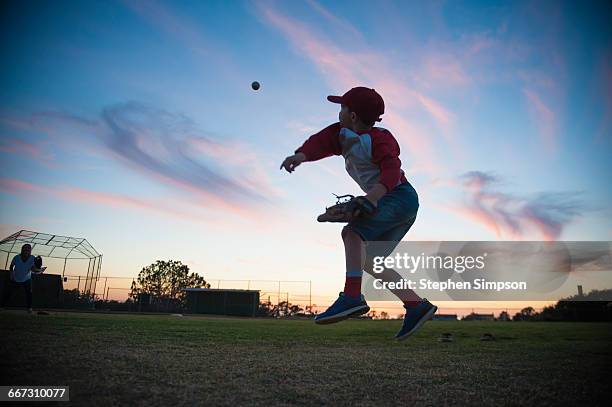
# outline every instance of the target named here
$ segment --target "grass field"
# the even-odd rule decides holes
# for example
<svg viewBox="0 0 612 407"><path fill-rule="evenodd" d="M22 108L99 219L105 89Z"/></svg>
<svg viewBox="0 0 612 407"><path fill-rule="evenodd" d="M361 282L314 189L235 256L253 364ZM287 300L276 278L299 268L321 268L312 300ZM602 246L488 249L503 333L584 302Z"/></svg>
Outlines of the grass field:
<svg viewBox="0 0 612 407"><path fill-rule="evenodd" d="M600 404L611 397L612 325L600 323L453 322L431 321L413 337L403 343L392 340L400 321L349 321L329 326L317 326L311 321L244 319L139 315L123 315L52 312L50 316L30 315L16 311L2 311L0 315L0 367L3 385L70 385L70 398L75 404L114 405L256 405L377 405L563 405ZM436 338L443 332L450 332L456 337L453 343L439 343ZM493 333L498 339L493 342L481 342L478 337L485 332Z"/></svg>

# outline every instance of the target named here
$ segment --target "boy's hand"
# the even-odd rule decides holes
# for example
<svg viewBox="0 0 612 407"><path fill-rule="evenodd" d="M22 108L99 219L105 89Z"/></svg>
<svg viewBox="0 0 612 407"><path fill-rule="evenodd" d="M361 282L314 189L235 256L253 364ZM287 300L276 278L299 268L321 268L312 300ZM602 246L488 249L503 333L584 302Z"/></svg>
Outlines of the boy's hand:
<svg viewBox="0 0 612 407"><path fill-rule="evenodd" d="M288 156L283 162L280 167L280 169L284 168L286 171L290 173L294 171L296 167L306 160L306 156L302 153L298 153L291 156Z"/></svg>

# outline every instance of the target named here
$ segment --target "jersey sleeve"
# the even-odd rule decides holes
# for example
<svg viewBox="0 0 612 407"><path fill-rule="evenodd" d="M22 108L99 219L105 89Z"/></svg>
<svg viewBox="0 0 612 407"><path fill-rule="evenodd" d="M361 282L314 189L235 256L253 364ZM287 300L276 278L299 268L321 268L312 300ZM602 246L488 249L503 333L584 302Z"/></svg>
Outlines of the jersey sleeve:
<svg viewBox="0 0 612 407"><path fill-rule="evenodd" d="M314 161L334 155L340 155L342 151L339 139L339 134L341 127L339 122L331 125L311 136L305 141L303 145L296 150L295 153L303 153L306 157L306 161Z"/></svg>
<svg viewBox="0 0 612 407"><path fill-rule="evenodd" d="M378 165L380 170L380 178L379 182L385 186L389 191L396 187L402 177L401 162L399 158L400 150L398 143L391 133L386 130L382 130L372 139L372 161Z"/></svg>

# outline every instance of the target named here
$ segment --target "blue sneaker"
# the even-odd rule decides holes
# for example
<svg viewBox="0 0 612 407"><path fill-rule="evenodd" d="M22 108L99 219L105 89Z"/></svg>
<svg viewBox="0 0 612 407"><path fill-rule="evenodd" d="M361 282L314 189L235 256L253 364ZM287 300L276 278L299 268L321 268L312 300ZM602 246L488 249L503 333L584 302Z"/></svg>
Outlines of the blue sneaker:
<svg viewBox="0 0 612 407"><path fill-rule="evenodd" d="M338 299L324 312L315 317L315 323L320 324L328 324L338 322L353 316L361 315L367 313L370 309L365 300L363 295L354 298L346 295L342 292L341 292Z"/></svg>
<svg viewBox="0 0 612 407"><path fill-rule="evenodd" d="M412 309L407 308L402 327L396 336L397 339L404 340L419 329L427 320L431 319L437 310L437 306L430 303L427 299L424 299Z"/></svg>

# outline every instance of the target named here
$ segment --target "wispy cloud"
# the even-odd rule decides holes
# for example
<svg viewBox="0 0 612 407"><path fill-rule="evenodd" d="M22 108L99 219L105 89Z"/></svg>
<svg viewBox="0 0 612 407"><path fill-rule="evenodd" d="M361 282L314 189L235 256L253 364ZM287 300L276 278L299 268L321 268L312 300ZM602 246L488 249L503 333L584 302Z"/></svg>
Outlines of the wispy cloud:
<svg viewBox="0 0 612 407"><path fill-rule="evenodd" d="M270 188L261 179L259 183L246 185L240 181L242 167L233 166L232 154L241 155L237 145L230 149L200 133L191 120L184 116L159 109L155 109L132 102L105 108L102 114L102 120L110 131L103 133L103 141L109 150L137 169L190 191L231 206L241 207L241 202L252 203L265 200ZM194 143L208 148L192 149Z"/></svg>
<svg viewBox="0 0 612 407"><path fill-rule="evenodd" d="M499 191L500 179L496 174L477 171L471 171L460 177L460 184L463 190L465 200L464 204L454 209L460 213L492 230L500 238L510 237L516 239L525 237L534 232L539 233L544 240L555 240L561 237L564 227L585 212L584 206L578 199L576 193L566 192L540 193L533 197L520 197Z"/></svg>
<svg viewBox="0 0 612 407"><path fill-rule="evenodd" d="M566 192L558 192L556 193L543 193L526 202L521 212L525 220L535 226L546 239L551 240L558 239L561 235L565 226L584 213L584 207L581 202L577 199L577 194Z"/></svg>
<svg viewBox="0 0 612 407"><path fill-rule="evenodd" d="M420 93L415 93L419 101L423 106L441 125L446 126L450 125L453 120L453 114L447 109L442 106L442 105L431 98L424 95Z"/></svg>
<svg viewBox="0 0 612 407"><path fill-rule="evenodd" d="M210 217L202 213L191 212L178 202L169 202L169 200L162 202L158 200L133 197L114 193L96 191L79 188L63 186L55 187L31 183L17 179L9 178L0 178L0 192L9 193L13 195L24 196L32 199L37 196L50 196L71 203L85 203L107 208L118 208L131 210L141 213L144 211L151 213L178 218L185 220L201 222L210 222Z"/></svg>
<svg viewBox="0 0 612 407"><path fill-rule="evenodd" d="M7 178L0 178L0 186L3 192L6 192L14 194L25 193L42 193L47 192L45 187L15 179Z"/></svg>
<svg viewBox="0 0 612 407"><path fill-rule="evenodd" d="M52 111L34 113L29 119L17 118L7 122L27 123L30 129L51 134L66 145L77 144L96 154L108 154L131 168L158 182L187 193L202 207L217 206L237 212L241 212L254 205L264 204L279 194L272 185L266 173L262 168L254 151L243 143L214 136L203 131L188 117L135 102L128 102L105 107L98 118L82 117L68 112Z"/></svg>
<svg viewBox="0 0 612 407"><path fill-rule="evenodd" d="M556 117L553 111L542 99L538 93L531 89L524 88L523 92L525 96L532 115L533 120L538 128L540 137L547 151L552 152L555 150L556 144L555 136L557 131Z"/></svg>
<svg viewBox="0 0 612 407"><path fill-rule="evenodd" d="M385 55L363 46L348 50L342 47L302 22L280 12L270 3L257 3L258 15L263 16L264 22L279 30L299 53L306 56L320 71L331 86L338 91L346 90L354 86L363 85L375 88L383 95L386 101L386 110L382 123L388 123L390 129L396 130L396 136L406 144L411 146L411 150L405 152L416 167L426 168L433 170L439 165L431 140L431 136L420 130L421 126L408 121L403 113L402 109L421 109L436 123L446 128L453 123L454 116L443 104L423 92L414 89L401 79L399 74L392 69Z"/></svg>
<svg viewBox="0 0 612 407"><path fill-rule="evenodd" d="M17 154L21 157L33 160L48 167L56 167L60 164L56 162L54 154L48 149L48 143L34 143L13 137L0 137L0 152Z"/></svg>
<svg viewBox="0 0 612 407"><path fill-rule="evenodd" d="M362 33L358 30L350 23L344 19L340 18L331 12L326 8L318 2L314 0L307 0L307 2L313 10L317 11L329 24L334 27L339 31L343 33L347 38L358 39L363 39Z"/></svg>
<svg viewBox="0 0 612 407"><path fill-rule="evenodd" d="M468 73L465 63L458 57L449 52L445 53L424 50L422 57L422 63L420 68L415 74L416 81L424 87L428 89L438 89L442 87L464 87L471 84L473 80ZM467 45L471 48L479 46L478 44ZM477 49L472 52L479 52L481 49Z"/></svg>

